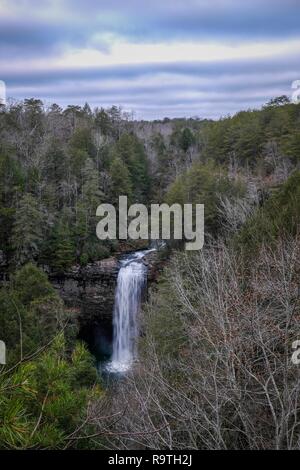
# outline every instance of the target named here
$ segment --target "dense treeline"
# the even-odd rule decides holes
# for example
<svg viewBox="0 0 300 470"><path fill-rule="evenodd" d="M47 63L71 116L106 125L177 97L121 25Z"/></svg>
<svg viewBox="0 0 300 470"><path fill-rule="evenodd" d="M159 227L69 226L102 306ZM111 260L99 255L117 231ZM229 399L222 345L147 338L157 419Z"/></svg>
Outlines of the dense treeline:
<svg viewBox="0 0 300 470"><path fill-rule="evenodd" d="M55 104L46 108L40 100L31 99L1 107L0 120L0 210L1 226L0 243L2 255L9 264L16 268L31 260L61 271L76 262L83 264L107 256L118 248L114 242L100 242L95 235L96 220L95 215L96 207L103 202L117 202L119 195L127 195L130 202L148 203L165 200L171 183L187 171L185 178L189 185L201 186L201 197L210 194L205 203L215 206L212 201L218 185L218 172L222 165L224 173L223 188L228 174L234 175L242 168L262 177L273 175L278 179L285 179L299 159L300 149L299 123L300 107L279 98L266 105L261 111L241 112L231 118L224 118L217 122L196 120L175 120L166 134L164 121L152 132L151 124L144 123L144 127L132 121L118 108L91 110L89 106L69 106L64 110ZM207 164L207 175L202 177L213 180L209 192L199 177L202 164ZM177 182L171 190L173 196L181 183ZM186 193L190 191L182 180ZM213 169L210 161L219 166ZM182 193L179 199L186 196Z"/></svg>
<svg viewBox="0 0 300 470"><path fill-rule="evenodd" d="M260 110L241 111L232 117L225 117L217 121L198 120L190 121L176 121L169 145L166 145L162 135L157 135L152 139L157 153L157 163L159 170L160 178L172 175L171 181L194 161L208 162L210 159L217 163L224 166L233 173L242 168L248 169L251 173L256 175L267 176L275 172L275 176L285 179L293 166L299 162L300 154L300 133L299 129L300 115L300 104L289 103L287 97L280 97L271 101Z"/></svg>
<svg viewBox="0 0 300 470"><path fill-rule="evenodd" d="M30 99L4 108L0 115L0 163L1 205L0 209L1 223L1 248L13 266L19 266L29 261L35 261L42 265L47 265L54 269L62 270L76 262L83 264L106 256L116 247L111 243L100 243L95 234L96 221L95 216L97 206L103 202L115 202L119 194L127 194L130 201L146 202L150 191L148 165L143 145L130 130L120 110L114 107L108 111L96 110L93 114L87 104L84 108L70 106L64 111L55 104L46 110L39 100Z"/></svg>
<svg viewBox="0 0 300 470"><path fill-rule="evenodd" d="M288 104L282 98L273 101L261 111L242 113L215 123L207 123L198 132L198 136L210 135L199 155L202 162L195 161L190 168L183 172L169 188L167 195L169 202L206 201L208 230L213 228L215 238L209 237L201 253L174 252L164 273L143 311L143 334L139 346L141 357L138 366L122 385L112 400L111 409L117 410L126 397L127 413L114 427L117 438L109 442L110 446L126 449L131 446L156 449L299 449L299 365L292 361L294 340L299 339L300 227L300 196L299 149L296 144L299 138L299 106ZM235 184L229 184L215 161L220 163ZM232 131L233 137L225 152L223 146ZM246 139L252 145L247 148Z"/></svg>
<svg viewBox="0 0 300 470"><path fill-rule="evenodd" d="M0 369L0 448L160 448L299 448L299 381L297 370L290 360L290 344L298 336L299 308L299 207L300 105L289 103L286 97L278 97L259 110L242 112L215 122L201 119L178 119L153 122L135 122L118 108L91 110L89 106L47 107L39 100L30 99L0 107L0 265L3 282L0 292L0 338L7 343L7 366ZM152 293L144 312L140 345L141 360L135 371L114 390L111 402L105 404L110 391L106 391L96 375L92 358L83 345L77 342L78 328L73 311L66 309L49 282L46 274L50 269L60 273L75 263L83 264L109 256L120 249L117 241L99 241L96 237L96 207L103 202L117 203L119 195L125 195L132 202L205 203L206 244L203 252L188 254L172 249L167 269Z"/></svg>

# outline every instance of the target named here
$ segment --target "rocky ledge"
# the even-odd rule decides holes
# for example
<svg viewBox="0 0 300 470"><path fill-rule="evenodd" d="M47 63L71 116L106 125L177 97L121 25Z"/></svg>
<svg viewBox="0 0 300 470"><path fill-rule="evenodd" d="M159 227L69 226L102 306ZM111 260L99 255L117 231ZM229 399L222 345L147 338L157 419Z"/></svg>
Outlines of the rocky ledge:
<svg viewBox="0 0 300 470"><path fill-rule="evenodd" d="M92 263L82 267L77 265L62 274L56 274L54 273L49 276L54 287L58 290L59 294L69 308L76 308L79 313L80 324L89 323L95 320L111 325L112 315L114 300L115 290L119 268L119 261L115 258L110 258Z"/></svg>
<svg viewBox="0 0 300 470"><path fill-rule="evenodd" d="M118 273L120 268L120 264L117 257L113 257L89 264L84 267L78 266L74 266L66 272L62 274L49 274L51 281L68 308L74 312L80 328L79 337L87 342L94 355L99 358L110 357L111 353L113 330L113 311ZM140 259L148 268L148 283L155 282L163 265L157 252L150 252ZM124 253L120 253L120 257L124 256Z"/></svg>
<svg viewBox="0 0 300 470"><path fill-rule="evenodd" d="M144 256L141 261L146 265L148 269L147 276L148 282L151 283L156 282L164 267L166 263L166 259L164 257L160 257L160 252L156 251L152 251Z"/></svg>
<svg viewBox="0 0 300 470"><path fill-rule="evenodd" d="M118 272L120 268L120 264L117 257L113 257L89 264L83 267L77 265L65 272L60 274L49 274L49 278L61 297L69 308L73 308L77 310L81 325L95 321L99 321L103 324L112 325L112 317ZM148 268L148 282L155 282L161 269L161 264L157 252L150 252L144 256L141 260Z"/></svg>

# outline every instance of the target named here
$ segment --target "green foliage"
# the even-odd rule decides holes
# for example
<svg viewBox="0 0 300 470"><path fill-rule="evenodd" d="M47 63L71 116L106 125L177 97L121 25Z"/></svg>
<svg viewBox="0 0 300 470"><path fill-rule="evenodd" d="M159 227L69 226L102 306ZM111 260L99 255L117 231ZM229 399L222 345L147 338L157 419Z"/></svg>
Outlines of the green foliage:
<svg viewBox="0 0 300 470"><path fill-rule="evenodd" d="M299 149L297 136L300 117L300 104L290 104L284 97L280 97L273 100L260 111L245 111L237 113L235 116L222 119L216 122L208 122L200 128L198 138L201 144L202 159L209 159L211 158L220 163L229 163L232 158L236 159L241 166L248 166L254 169L260 159L263 155L263 149L268 142L276 142L280 154L291 158L296 161L300 158Z"/></svg>
<svg viewBox="0 0 300 470"><path fill-rule="evenodd" d="M100 197L104 196L100 190L100 179L99 174L96 169L94 163L92 159L88 158L85 163L85 165L82 170L82 187L81 198L86 206L87 210L89 210L91 214L94 214L97 208L101 201Z"/></svg>
<svg viewBox="0 0 300 470"><path fill-rule="evenodd" d="M76 448L89 445L86 440L76 440L86 430L81 425L85 418L87 404L90 399L102 398L99 386L93 387L97 379L95 369L92 365L90 355L81 344L77 345L69 361L66 355L65 344L62 333L55 340L49 349L38 356L35 360L22 364L10 374L0 374L0 447L4 449L26 449L30 448L41 449L62 449L66 447Z"/></svg>
<svg viewBox="0 0 300 470"><path fill-rule="evenodd" d="M62 306L62 302L57 295L44 273L35 266L31 264L27 264L16 273L11 282L10 288L3 287L0 291L0 324L1 338L7 344L8 364L16 363L20 359L33 353L40 347L48 343L49 341L66 322L67 318Z"/></svg>
<svg viewBox="0 0 300 470"><path fill-rule="evenodd" d="M95 122L96 126L100 129L101 133L106 136L110 134L112 127L110 119L108 114L102 107L101 109L96 111Z"/></svg>
<svg viewBox="0 0 300 470"><path fill-rule="evenodd" d="M145 332L144 338L140 339L140 350L141 354L145 354L150 342L154 340L156 344L156 352L160 363L167 363L170 358L177 358L180 352L184 347L186 339L183 330L183 323L180 316L178 306L175 299L173 289L174 287L168 280L170 273L166 268L164 273L160 278L156 291L151 295L147 305L146 304L144 315L145 315L144 322L142 326Z"/></svg>
<svg viewBox="0 0 300 470"><path fill-rule="evenodd" d="M229 198L236 197L242 194L244 190L242 185L232 182L227 178L222 170L211 163L204 165L196 163L186 173L181 176L171 185L167 194L166 199L169 204L178 203L183 206L186 203L201 204L205 204L205 231L215 234L219 227L218 212L218 204L220 196L225 196Z"/></svg>
<svg viewBox="0 0 300 470"><path fill-rule="evenodd" d="M52 230L48 244L47 249L46 258L51 268L58 272L62 272L68 269L75 263L76 259L76 250L74 241L69 226L64 219L60 219L55 225Z"/></svg>
<svg viewBox="0 0 300 470"><path fill-rule="evenodd" d="M47 163L45 169L45 177L49 184L54 184L57 189L59 181L63 180L65 174L67 170L67 165L68 161L63 148L62 148L58 139L53 138L50 146L46 154L46 161Z"/></svg>
<svg viewBox="0 0 300 470"><path fill-rule="evenodd" d="M128 195L130 203L164 202L168 191L182 193L179 198L183 201L186 195L184 179L192 166L211 161L222 165L225 173L228 166L255 175L265 176L275 172L277 160L287 170L296 165L300 157L299 125L300 121L300 105L289 103L285 97L277 97L260 110L239 112L235 116L213 121L194 119L167 119L153 123L131 122L121 109L115 106L105 110L101 108L92 111L89 106L69 106L64 110L54 103L46 112L42 101L31 99L9 105L0 117L0 247L6 264L12 268L32 261L61 270L67 269L74 261L84 263L96 260L118 249L118 244L113 244L108 241L99 242L95 234L96 223L95 209L102 202L118 203L118 196L122 194ZM210 221L215 203L214 186L209 184L202 192L211 191L212 197L206 197L208 223L215 227L214 215ZM196 200L198 177L192 169L190 191Z"/></svg>
<svg viewBox="0 0 300 470"><path fill-rule="evenodd" d="M0 246L3 251L7 256L11 255L13 251L13 247L11 245L10 237L12 230L15 212L15 210L11 208L8 208L0 206L0 228L1 226L0 235Z"/></svg>
<svg viewBox="0 0 300 470"><path fill-rule="evenodd" d="M148 203L153 199L171 204L199 203L205 205L205 230L208 235L218 236L221 222L218 209L219 196L232 200L244 196L244 187L228 178L226 172L233 162L244 177L265 176L275 170L277 158L281 160L287 173L296 166L300 156L300 105L291 104L285 96L273 99L260 111L246 111L215 121L177 119L147 124L128 121L119 107L91 110L89 106L70 106L63 110L54 104L46 112L41 101L33 99L11 105L0 116L0 250L9 261L10 270L18 269L0 291L0 336L7 344L8 366L0 371L0 448L78 448L92 446L83 436L94 428L91 424L81 427L86 417L86 408L90 400L101 399L101 391L96 385L96 372L91 358L82 344L74 344L77 328L76 320L69 315L45 275L34 263L48 266L60 274L74 263L84 264L109 256L112 250L119 250L118 242L100 242L96 237L96 208L102 202L117 203L119 195L127 195L130 202ZM170 268L159 281L157 292L151 296L145 315L141 345L145 359L154 344L153 360L159 363L158 371L175 390L179 383L184 396L193 394L193 379L200 362L206 375L199 374L200 385L205 388L212 375L204 368L211 364L207 345L215 336L220 325L225 326L239 300L243 311L244 280L238 271L236 280L230 285L232 264L230 260L220 281L221 259L217 249L211 260L177 252ZM298 170L259 208L235 237L233 248L239 247L253 258L262 244L270 244L287 233L295 237L299 229L300 174ZM207 344L202 340L205 330L199 327L198 338L195 332L197 325L207 313L209 323L219 312L223 313L209 332ZM232 339L234 351L239 348L234 336L236 326L233 320L227 339ZM186 362L188 374L182 377L175 364ZM232 286L238 288L232 298L227 297ZM169 394L159 410L158 416L170 400ZM222 358L227 345L222 344L218 360ZM190 362L195 357L193 376L189 370ZM253 312L257 305L251 304L248 311ZM230 307L221 311L222 302ZM204 364L203 357L208 353L208 362ZM200 275L202 267L208 276ZM192 384L187 390L185 380ZM195 315L193 323L188 315ZM225 407L229 407L226 393ZM270 154L275 163L270 163Z"/></svg>
<svg viewBox="0 0 300 470"><path fill-rule="evenodd" d="M283 236L289 234L294 236L298 233L300 225L300 172L296 170L282 186L278 188L264 204L254 214L241 229L240 233L236 236L235 241L245 252L252 256L257 251L262 243L270 245L276 241L279 236Z"/></svg>
<svg viewBox="0 0 300 470"><path fill-rule="evenodd" d="M70 145L71 165L72 170L76 176L80 175L82 169L86 163L87 159L94 154L94 148L91 137L91 130L86 128L76 129L70 141Z"/></svg>
<svg viewBox="0 0 300 470"><path fill-rule="evenodd" d="M27 123L30 128L34 128L37 132L42 130L43 122L43 103L42 101L38 99L31 98L29 99L25 99L24 102L24 109Z"/></svg>
<svg viewBox="0 0 300 470"><path fill-rule="evenodd" d="M1 202L5 205L9 203L12 198L14 201L17 196L18 192L22 191L24 187L24 179L20 165L18 161L12 156L7 152L4 151L2 154L0 150L0 194Z"/></svg>
<svg viewBox="0 0 300 470"><path fill-rule="evenodd" d="M295 131L292 135L288 135L286 139L282 142L282 148L286 155L290 157L294 163L298 163L300 160L300 133L299 131Z"/></svg>
<svg viewBox="0 0 300 470"><path fill-rule="evenodd" d="M74 447L89 447L85 439L77 441L79 435L93 429L90 425L82 425L86 418L87 407L90 400L101 398L102 393L97 383L96 370L91 356L82 344L74 344L71 324L65 329L68 318L61 302L44 273L32 264L27 264L14 275L10 287L0 289L0 323L1 339L5 341L7 349L7 366L0 371L0 449L24 449L33 448L37 449Z"/></svg>
<svg viewBox="0 0 300 470"><path fill-rule="evenodd" d="M33 261L37 259L43 238L43 223L44 221L43 214L35 197L29 193L25 193L20 201L19 205L16 210L12 236L12 245L15 251L15 255L14 258L17 265L21 265L28 261Z"/></svg>
<svg viewBox="0 0 300 470"><path fill-rule="evenodd" d="M152 192L154 197L158 202L162 201L167 190L169 184L173 179L173 171L172 166L173 154L170 150L161 133L157 133L152 137L151 142L151 150L155 153L156 157L156 166L155 171L152 177Z"/></svg>
<svg viewBox="0 0 300 470"><path fill-rule="evenodd" d="M17 295L21 302L27 305L34 300L42 299L50 296L54 296L55 291L48 279L46 274L34 265L30 263L28 263L17 272L13 278L12 284L17 293Z"/></svg>
<svg viewBox="0 0 300 470"><path fill-rule="evenodd" d="M112 202L117 203L120 195L126 195L129 201L133 200L132 199L132 185L128 168L121 158L117 157L112 161L110 170L111 178L111 188Z"/></svg>
<svg viewBox="0 0 300 470"><path fill-rule="evenodd" d="M179 142L179 144L182 150L185 152L195 143L195 139L193 134L191 130L188 128L184 128L180 135Z"/></svg>
<svg viewBox="0 0 300 470"><path fill-rule="evenodd" d="M111 175L113 179L113 191L119 195L128 194L127 192L122 193L121 189L129 190L129 191L129 195L131 191L134 202L142 203L147 202L147 197L149 190L149 186L150 182L149 178L147 161L145 152L143 146L133 134L128 134L124 133L120 138L113 149L114 160L111 169ZM120 181L122 174L117 175L117 171L122 170L119 160L123 162L124 182ZM118 193L118 185L121 185Z"/></svg>

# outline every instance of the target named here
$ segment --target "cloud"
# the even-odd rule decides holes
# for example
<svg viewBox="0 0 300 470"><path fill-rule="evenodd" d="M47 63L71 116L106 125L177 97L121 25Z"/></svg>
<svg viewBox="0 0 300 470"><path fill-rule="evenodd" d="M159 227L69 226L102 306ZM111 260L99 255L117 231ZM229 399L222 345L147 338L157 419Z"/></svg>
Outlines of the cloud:
<svg viewBox="0 0 300 470"><path fill-rule="evenodd" d="M253 0L249 2L237 0L190 0L186 2L179 0L153 0L149 2L142 2L138 0L78 0L68 0L64 5L68 7L75 6L75 10L82 12L84 19L85 13L90 19L89 12L93 11L93 15L97 25L133 40L145 41L162 40L212 38L216 39L226 36L227 39L235 39L289 37L299 34L300 29L298 19L300 15L300 5L298 0Z"/></svg>
<svg viewBox="0 0 300 470"><path fill-rule="evenodd" d="M15 0L8 2L0 1L0 8L4 5L0 23L0 35L1 53L4 54L6 49L21 54L43 55L46 50L50 52L60 47L97 47L109 51L109 38L120 39L135 43L144 43L201 40L223 40L230 42L282 38L299 37L300 33L299 19L300 15L300 2L295 0L280 1L276 0L253 0L249 2L222 0L207 1L155 0L148 2L137 0L61 0L49 0L44 2Z"/></svg>
<svg viewBox="0 0 300 470"><path fill-rule="evenodd" d="M148 118L179 115L200 114L214 117L234 112L242 108L259 106L276 94L289 94L291 81L300 78L300 0L253 0L247 3L240 0L154 0L150 1L128 0L0 0L0 78L6 81L9 96L21 98L33 96L63 104L89 102L93 105L121 104L138 112L139 116Z"/></svg>
<svg viewBox="0 0 300 470"><path fill-rule="evenodd" d="M167 63L161 62L157 63L153 62L138 64L126 64L98 67L85 67L57 68L53 67L49 69L32 69L20 71L6 71L1 73L1 78L11 85L27 84L56 83L67 80L71 81L101 79L134 79L138 77L152 77L165 74L184 76L192 76L201 78L208 77L212 80L217 77L226 75L232 77L242 74L246 77L253 76L258 76L265 73L280 74L284 71L287 72L294 72L296 75L300 73L300 50L299 53L292 56L284 56L274 58L231 60L221 61L175 62Z"/></svg>
<svg viewBox="0 0 300 470"><path fill-rule="evenodd" d="M207 112L206 117L214 117L237 111L244 108L260 106L274 96L291 93L291 82L300 76L300 53L292 57L279 57L267 60L239 60L197 63L193 62L159 63L125 65L90 68L56 69L45 71L28 71L21 76L17 73L4 75L8 88L8 95L19 98L34 96L47 101L55 101L63 105L74 103L82 104L87 101L93 106L109 106L115 104L137 111L141 118L165 117L167 108L171 114L187 116Z"/></svg>

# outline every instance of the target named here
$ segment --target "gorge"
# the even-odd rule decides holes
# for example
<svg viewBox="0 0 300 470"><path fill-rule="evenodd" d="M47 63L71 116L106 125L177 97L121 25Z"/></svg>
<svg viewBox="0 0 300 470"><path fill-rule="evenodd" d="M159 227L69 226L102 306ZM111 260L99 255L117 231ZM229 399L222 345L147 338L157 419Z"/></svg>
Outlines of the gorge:
<svg viewBox="0 0 300 470"><path fill-rule="evenodd" d="M145 249L121 255L119 259L113 257L89 264L85 267L75 266L61 275L52 275L52 284L56 289L66 305L72 311L79 324L79 338L85 341L101 366L109 373L122 373L129 369L135 357L135 343L138 333L138 315L141 303L146 294L147 282L155 281L157 272L160 266L156 249Z"/></svg>

